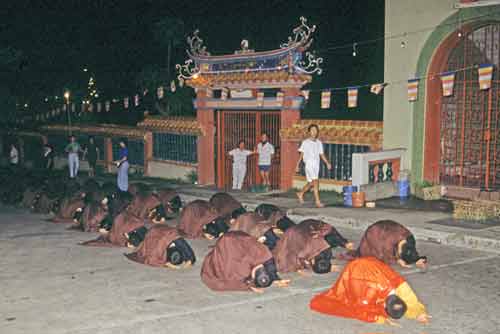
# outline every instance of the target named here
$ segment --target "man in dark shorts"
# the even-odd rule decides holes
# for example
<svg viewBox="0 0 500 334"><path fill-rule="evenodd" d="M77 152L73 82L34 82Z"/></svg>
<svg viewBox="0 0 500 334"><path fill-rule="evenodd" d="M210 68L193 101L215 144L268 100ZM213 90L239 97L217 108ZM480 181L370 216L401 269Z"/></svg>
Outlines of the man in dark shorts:
<svg viewBox="0 0 500 334"><path fill-rule="evenodd" d="M271 186L269 177L271 166L272 161L272 157L275 152L274 146L268 142L268 137L266 133L262 133L261 138L261 142L259 142L256 148L256 151L258 155L258 164L260 173L262 180L262 184L267 190Z"/></svg>

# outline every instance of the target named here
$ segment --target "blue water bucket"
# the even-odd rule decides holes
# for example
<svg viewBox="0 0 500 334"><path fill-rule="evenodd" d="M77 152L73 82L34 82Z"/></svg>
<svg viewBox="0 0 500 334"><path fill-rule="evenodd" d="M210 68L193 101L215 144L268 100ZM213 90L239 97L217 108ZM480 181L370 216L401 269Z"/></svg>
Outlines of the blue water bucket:
<svg viewBox="0 0 500 334"><path fill-rule="evenodd" d="M357 192L358 188L357 186L344 186L343 189L344 202L344 206L351 207L352 207L352 194L353 192Z"/></svg>
<svg viewBox="0 0 500 334"><path fill-rule="evenodd" d="M409 180L399 180L401 181L397 181L397 183L399 195L400 198L405 198L409 197L410 193L410 189Z"/></svg>

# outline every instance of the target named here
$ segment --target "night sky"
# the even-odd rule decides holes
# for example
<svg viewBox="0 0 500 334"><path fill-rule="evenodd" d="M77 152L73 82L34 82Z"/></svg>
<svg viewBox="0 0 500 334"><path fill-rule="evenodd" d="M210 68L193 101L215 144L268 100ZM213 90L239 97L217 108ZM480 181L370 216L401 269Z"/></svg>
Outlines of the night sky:
<svg viewBox="0 0 500 334"><path fill-rule="evenodd" d="M280 43L285 42L301 16L307 17L310 24L317 24L317 30L312 48L325 59L323 76L315 77L309 88L314 89L380 82L383 80L383 41L358 47L357 57L352 57L352 47L336 49L340 45L381 37L384 33L384 0L278 1L128 1L120 0L70 1L4 1L0 9L0 68L3 75L0 84L0 98L22 104L29 102L31 109L41 110L55 103L54 96L62 96L64 89L70 89L76 97L85 95L90 72L94 76L101 100L134 94L142 88L140 73L149 70L160 73L160 80L166 83L175 76L174 65L185 60L185 38L196 28L200 29L200 34L212 54L230 53L239 48L241 39L249 39L250 47L258 51L278 48ZM305 117L319 117L353 119L382 119L382 98L361 92L359 99L360 108L346 111L345 91L334 95L333 111L319 110L319 92L313 92L305 113ZM173 38L171 72L167 71L167 43L162 37L161 23L173 19L184 24ZM49 103L43 100L50 96Z"/></svg>

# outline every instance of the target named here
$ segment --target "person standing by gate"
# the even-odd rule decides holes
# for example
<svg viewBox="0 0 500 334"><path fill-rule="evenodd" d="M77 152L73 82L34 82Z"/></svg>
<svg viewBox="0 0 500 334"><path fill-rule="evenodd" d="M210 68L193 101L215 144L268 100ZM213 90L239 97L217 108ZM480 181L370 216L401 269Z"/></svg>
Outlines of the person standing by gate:
<svg viewBox="0 0 500 334"><path fill-rule="evenodd" d="M94 137L89 137L89 141L86 152L87 152L87 158L89 166L89 176L91 177L95 177L96 169L97 159L99 152L99 150L95 143Z"/></svg>
<svg viewBox="0 0 500 334"><path fill-rule="evenodd" d="M78 142L76 142L76 140L75 136L71 135L70 138L70 143L66 146L65 150L68 154L68 162L69 168L70 178L74 178L77 176L79 167L79 158L78 154L83 151L80 146Z"/></svg>
<svg viewBox="0 0 500 334"><path fill-rule="evenodd" d="M313 188L316 207L320 208L325 206L320 202L319 189L319 181L320 159L324 162L329 170L331 170L331 165L324 154L322 142L318 139L319 129L317 125L311 124L308 128L310 138L303 141L299 149L300 157L297 163L296 170L297 174L299 172L300 162L304 160L305 168L305 172L307 183L300 192L297 192L297 196L301 205L304 201L304 194Z"/></svg>
<svg viewBox="0 0 500 334"><path fill-rule="evenodd" d="M245 142L241 139L238 144L238 148L234 149L227 153L233 158L233 183L232 190L241 190L242 188L246 173L247 167L247 157L255 153L249 150L245 150Z"/></svg>
<svg viewBox="0 0 500 334"><path fill-rule="evenodd" d="M268 136L266 133L262 133L261 138L261 142L257 146L256 151L258 155L258 164L263 186L269 188L271 185L269 177L272 161L272 157L275 152L274 146L268 142Z"/></svg>
<svg viewBox="0 0 500 334"><path fill-rule="evenodd" d="M121 139L119 143L120 147L119 156L119 160L115 162L118 168L117 183L118 187L120 191L124 192L128 191L128 171L129 167L128 156L128 150L125 139Z"/></svg>

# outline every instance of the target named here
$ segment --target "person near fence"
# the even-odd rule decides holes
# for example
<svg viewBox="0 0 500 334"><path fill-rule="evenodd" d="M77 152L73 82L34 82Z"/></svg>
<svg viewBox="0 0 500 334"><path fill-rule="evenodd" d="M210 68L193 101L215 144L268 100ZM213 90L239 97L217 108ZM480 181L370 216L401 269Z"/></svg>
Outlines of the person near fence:
<svg viewBox="0 0 500 334"><path fill-rule="evenodd" d="M79 156L78 154L83 151L81 147L77 141L76 140L75 136L70 136L70 143L66 146L65 150L68 155L68 162L69 168L70 178L76 178L77 174L78 174L79 164Z"/></svg>
<svg viewBox="0 0 500 334"><path fill-rule="evenodd" d="M95 177L96 171L97 157L98 159L99 150L96 144L95 143L94 137L89 137L89 140L86 151L87 153L87 159L89 166L89 176L91 177Z"/></svg>
<svg viewBox="0 0 500 334"><path fill-rule="evenodd" d="M44 165L43 165L45 169L49 170L49 171L53 169L54 165L54 151L51 145L47 144L43 146L45 147L44 148L43 161Z"/></svg>
<svg viewBox="0 0 500 334"><path fill-rule="evenodd" d="M320 202L319 187L319 182L320 160L323 160L329 170L331 170L331 165L324 154L322 142L318 139L319 133L319 127L315 124L311 124L308 128L309 138L303 141L299 149L300 155L296 168L296 172L298 173L300 169L300 162L303 161L305 166L305 173L307 182L300 192L297 192L298 201L302 204L304 201L304 194L312 188L313 190L316 207L320 208L325 206Z"/></svg>
<svg viewBox="0 0 500 334"><path fill-rule="evenodd" d="M19 161L19 153L15 145L16 144L11 144L10 151L9 160L11 167L15 167L18 165Z"/></svg>
<svg viewBox="0 0 500 334"><path fill-rule="evenodd" d="M239 140L238 147L227 153L233 158L233 173L232 175L233 179L233 183L232 190L241 190L243 185L246 174L247 168L247 157L255 153L249 150L245 149L245 141Z"/></svg>
<svg viewBox="0 0 500 334"><path fill-rule="evenodd" d="M269 188L271 185L269 178L272 160L272 157L275 153L275 149L273 145L268 142L268 136L266 133L262 133L261 137L261 141L257 146L255 151L257 152L258 156L258 165L260 173L262 179L262 183L264 187Z"/></svg>
<svg viewBox="0 0 500 334"><path fill-rule="evenodd" d="M119 156L119 160L114 162L118 168L117 181L118 187L120 191L124 192L128 191L128 172L129 168L128 155L128 150L127 145L125 139L121 139L119 143L120 147Z"/></svg>

